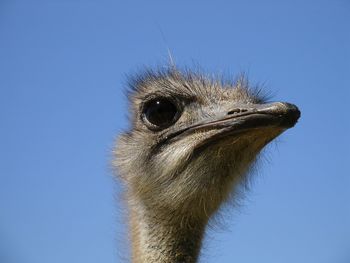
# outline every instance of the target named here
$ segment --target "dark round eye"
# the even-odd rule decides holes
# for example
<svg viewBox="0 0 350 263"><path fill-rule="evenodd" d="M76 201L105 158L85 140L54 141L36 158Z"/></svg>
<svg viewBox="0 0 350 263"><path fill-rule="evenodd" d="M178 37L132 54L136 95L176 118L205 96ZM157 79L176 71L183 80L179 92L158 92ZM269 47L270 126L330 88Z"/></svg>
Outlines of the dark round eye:
<svg viewBox="0 0 350 263"><path fill-rule="evenodd" d="M179 116L179 111L175 104L168 99L164 98L157 98L146 102L143 108L143 118L149 123L153 126L152 128L160 129L161 128L166 128L176 122Z"/></svg>

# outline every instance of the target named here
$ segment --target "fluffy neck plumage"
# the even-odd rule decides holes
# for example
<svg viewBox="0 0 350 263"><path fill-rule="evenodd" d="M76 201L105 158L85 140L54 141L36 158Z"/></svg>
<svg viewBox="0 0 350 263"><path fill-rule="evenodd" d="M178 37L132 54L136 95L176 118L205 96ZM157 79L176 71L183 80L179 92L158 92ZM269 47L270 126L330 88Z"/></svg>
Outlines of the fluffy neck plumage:
<svg viewBox="0 0 350 263"><path fill-rule="evenodd" d="M140 203L134 203L130 208L130 220L132 248L132 263L193 263L197 261L205 228L206 222L200 221L170 213L164 213L164 211L158 213L152 210L148 209Z"/></svg>

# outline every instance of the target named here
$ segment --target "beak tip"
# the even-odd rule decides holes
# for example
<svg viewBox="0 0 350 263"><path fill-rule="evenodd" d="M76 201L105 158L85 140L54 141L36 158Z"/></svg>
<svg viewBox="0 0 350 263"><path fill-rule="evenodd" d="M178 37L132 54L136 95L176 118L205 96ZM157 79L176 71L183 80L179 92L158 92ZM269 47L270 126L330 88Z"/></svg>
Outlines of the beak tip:
<svg viewBox="0 0 350 263"><path fill-rule="evenodd" d="M282 122L281 125L287 128L291 128L292 127L296 124L299 119L301 115L301 113L297 106L293 104L284 102L283 103L279 103L280 105L281 106L282 106L284 114L283 115L284 117Z"/></svg>

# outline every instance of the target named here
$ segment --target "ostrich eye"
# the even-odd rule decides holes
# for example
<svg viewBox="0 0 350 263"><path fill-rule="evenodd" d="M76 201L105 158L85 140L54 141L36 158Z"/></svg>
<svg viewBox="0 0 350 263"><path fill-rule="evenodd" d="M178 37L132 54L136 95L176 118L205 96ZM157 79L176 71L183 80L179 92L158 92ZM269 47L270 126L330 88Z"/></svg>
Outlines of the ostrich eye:
<svg viewBox="0 0 350 263"><path fill-rule="evenodd" d="M145 121L146 119L146 124L151 124L151 129L163 129L168 127L177 121L179 115L179 111L175 104L171 101L165 98L158 98L149 101L144 105L143 112L143 117Z"/></svg>

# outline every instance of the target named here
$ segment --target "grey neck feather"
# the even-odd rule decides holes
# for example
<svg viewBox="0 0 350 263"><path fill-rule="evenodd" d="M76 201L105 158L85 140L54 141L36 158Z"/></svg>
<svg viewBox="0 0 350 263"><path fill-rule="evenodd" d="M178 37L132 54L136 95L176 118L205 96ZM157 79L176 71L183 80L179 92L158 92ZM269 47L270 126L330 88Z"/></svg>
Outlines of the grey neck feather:
<svg viewBox="0 0 350 263"><path fill-rule="evenodd" d="M178 216L170 214L166 215L162 214L155 214L154 211L148 211L145 207L138 205L130 210L131 221L133 252L132 259L134 263L142 263L146 262L151 263L193 263L197 261L206 222L195 222L187 218L183 218L179 220Z"/></svg>

